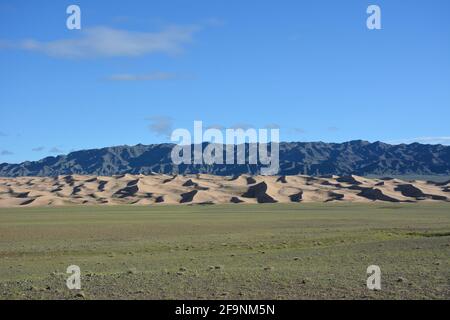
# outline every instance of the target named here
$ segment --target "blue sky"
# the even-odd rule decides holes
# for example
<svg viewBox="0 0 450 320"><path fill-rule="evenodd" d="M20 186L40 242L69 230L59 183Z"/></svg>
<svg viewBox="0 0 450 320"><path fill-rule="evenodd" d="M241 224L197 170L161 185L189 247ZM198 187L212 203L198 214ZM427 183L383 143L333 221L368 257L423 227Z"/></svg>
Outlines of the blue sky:
<svg viewBox="0 0 450 320"><path fill-rule="evenodd" d="M185 1L106 1L0 0L0 163L33 160L81 149L127 144L169 142L167 135L171 128L192 128L194 120L202 120L205 126L238 127L280 127L281 139L285 141L316 141L339 142L357 139L398 143L415 141L450 144L450 4L448 0L373 1L353 0L337 1L211 0ZM371 4L379 5L382 13L382 30L367 30L367 7ZM81 30L68 30L66 9L72 3L81 7Z"/></svg>

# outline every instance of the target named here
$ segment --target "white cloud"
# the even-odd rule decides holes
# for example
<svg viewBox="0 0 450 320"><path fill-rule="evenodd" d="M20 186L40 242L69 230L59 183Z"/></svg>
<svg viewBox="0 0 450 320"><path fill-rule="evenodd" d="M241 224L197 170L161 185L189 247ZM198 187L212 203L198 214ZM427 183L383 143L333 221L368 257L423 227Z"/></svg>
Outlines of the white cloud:
<svg viewBox="0 0 450 320"><path fill-rule="evenodd" d="M418 142L416 143L429 144L435 144L450 145L450 136L444 136L440 137L421 137L408 139L404 139L389 141L389 143L394 144L399 144L403 143L408 144Z"/></svg>
<svg viewBox="0 0 450 320"><path fill-rule="evenodd" d="M194 25L189 26L171 26L157 32L139 32L116 29L102 26L82 29L79 36L73 39L62 39L50 41L40 41L32 39L24 40L14 44L6 42L1 46L5 48L14 47L25 50L39 52L51 56L66 58L116 57L131 57L159 53L174 55L183 52L185 45L192 42L194 33L198 31L201 27Z"/></svg>
<svg viewBox="0 0 450 320"><path fill-rule="evenodd" d="M177 78L176 74L165 72L153 72L155 73L145 74L116 74L108 77L105 79L112 81L151 81L168 80Z"/></svg>

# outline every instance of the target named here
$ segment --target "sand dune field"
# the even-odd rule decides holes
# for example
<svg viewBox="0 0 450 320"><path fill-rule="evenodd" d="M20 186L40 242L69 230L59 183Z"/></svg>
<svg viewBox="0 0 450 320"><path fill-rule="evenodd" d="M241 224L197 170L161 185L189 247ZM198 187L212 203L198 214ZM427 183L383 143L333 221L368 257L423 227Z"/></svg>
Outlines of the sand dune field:
<svg viewBox="0 0 450 320"><path fill-rule="evenodd" d="M92 205L115 205L132 204L136 205L191 204L257 203L323 202L371 202L375 201L390 202L450 202L450 181L443 183L420 181L407 182L397 179L372 179L356 176L329 176L321 177L299 176L247 176L223 177L211 175L131 175L125 175L108 177L98 176L73 175L53 177L32 177L0 178L0 207L51 206L83 204Z"/></svg>

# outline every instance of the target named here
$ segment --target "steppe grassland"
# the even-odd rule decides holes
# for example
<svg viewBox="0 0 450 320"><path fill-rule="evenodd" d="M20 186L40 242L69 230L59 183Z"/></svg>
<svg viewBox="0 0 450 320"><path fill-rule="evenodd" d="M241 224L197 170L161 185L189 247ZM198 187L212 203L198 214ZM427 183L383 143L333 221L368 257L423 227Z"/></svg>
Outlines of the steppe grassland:
<svg viewBox="0 0 450 320"><path fill-rule="evenodd" d="M326 298L349 299L398 299L413 298L450 299L450 205L445 203L401 204L377 204L331 203L322 204L207 205L201 206L95 206L8 208L0 209L0 299L42 299L57 298L93 299L108 298L131 299L176 299L181 298L204 299L319 299ZM382 271L382 290L377 292L366 289L367 267L372 264L379 265ZM73 264L80 266L82 274L82 291L68 290L65 284L67 267Z"/></svg>

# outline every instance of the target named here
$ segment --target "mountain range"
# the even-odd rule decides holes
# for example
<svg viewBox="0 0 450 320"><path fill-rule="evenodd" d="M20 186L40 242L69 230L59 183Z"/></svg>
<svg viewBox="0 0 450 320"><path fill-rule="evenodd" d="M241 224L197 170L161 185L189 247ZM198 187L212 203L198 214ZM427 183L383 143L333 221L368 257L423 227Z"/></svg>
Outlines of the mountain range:
<svg viewBox="0 0 450 320"><path fill-rule="evenodd" d="M378 142L372 143L360 140L338 143L310 142L283 142L279 144L280 149L279 158L280 168L279 175L348 175L353 174L361 176L374 175L384 176L395 175L450 175L450 146L436 145L426 145L417 143L394 145ZM226 176L231 175L247 174L256 175L260 173L261 165L238 164L226 165L203 165L185 164L177 166L172 163L171 152L174 144L159 144L145 145L140 144L133 146L119 146L77 151L54 157L47 157L37 161L28 161L18 164L12 164L4 163L0 164L0 176L6 177L29 176L52 176L74 174L99 175L106 176L125 174L150 174L154 173L177 174L187 174L202 173Z"/></svg>

